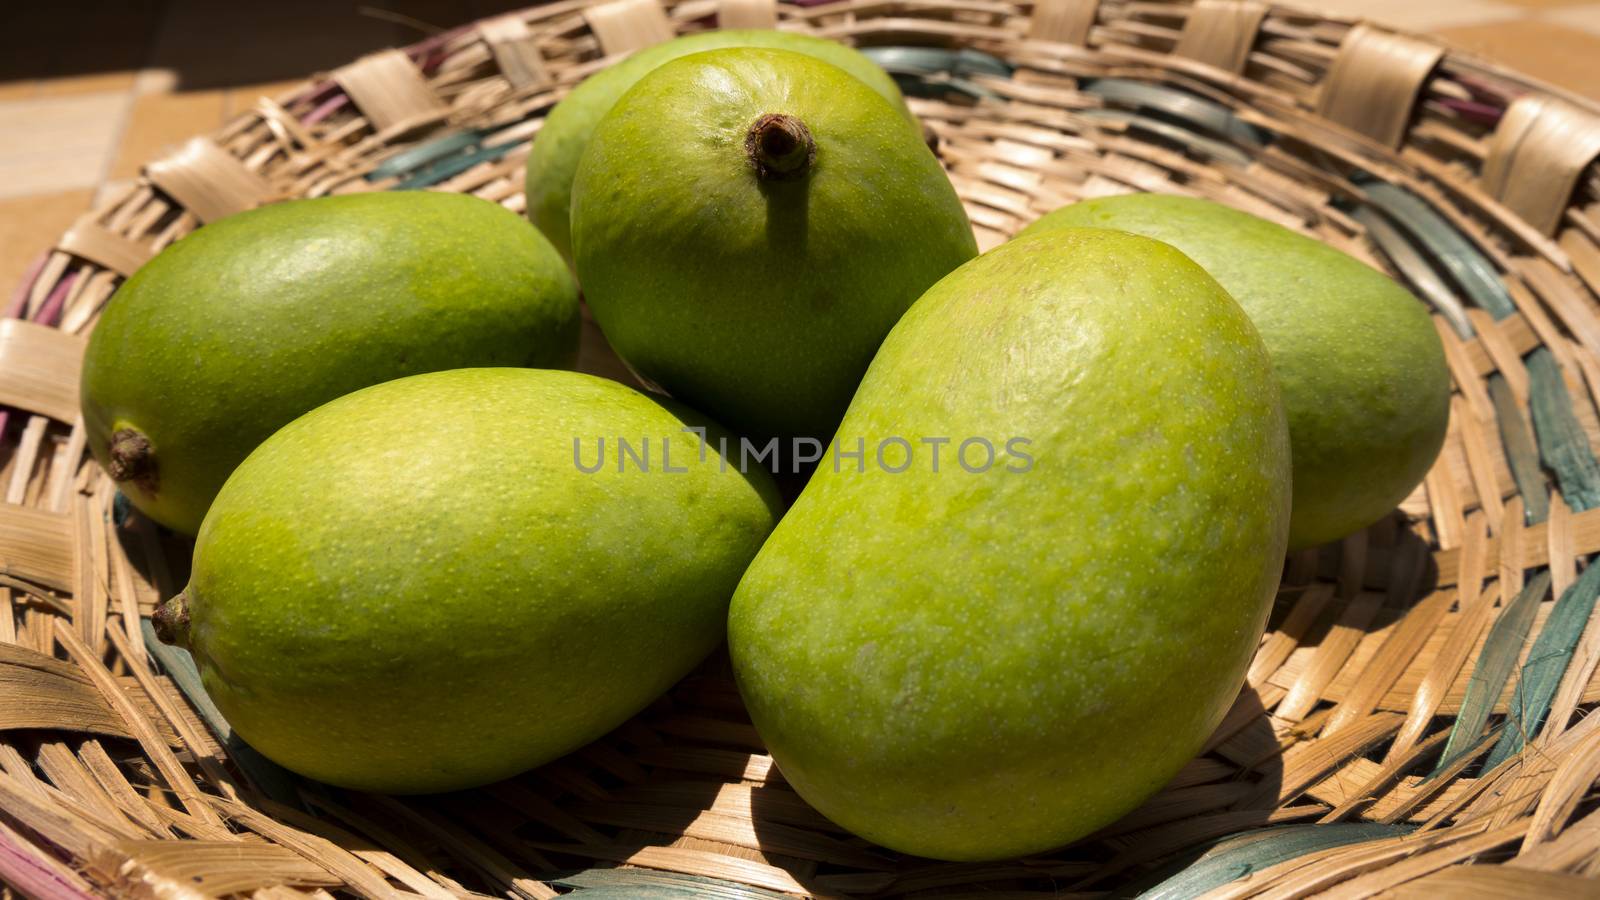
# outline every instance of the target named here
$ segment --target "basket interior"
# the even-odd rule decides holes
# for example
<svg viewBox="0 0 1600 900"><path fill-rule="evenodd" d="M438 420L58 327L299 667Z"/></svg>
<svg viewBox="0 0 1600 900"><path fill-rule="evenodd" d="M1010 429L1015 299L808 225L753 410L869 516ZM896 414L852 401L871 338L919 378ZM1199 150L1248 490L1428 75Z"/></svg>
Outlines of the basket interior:
<svg viewBox="0 0 1600 900"><path fill-rule="evenodd" d="M1135 889L1163 882L1168 896L1470 890L1592 892L1600 848L1592 785L1600 771L1600 628L1591 627L1600 577L1589 561L1600 548L1600 171L1600 113L1587 102L1412 36L1243 0L1166 3L1078 0L838 0L821 4L743 0L563 0L472 25L323 74L150 164L136 184L79 220L32 271L0 323L0 563L9 613L0 616L0 878L24 894L62 897L109 891L178 896L318 894L547 897L572 890L752 898L770 894L1031 896ZM1392 274L1430 305L1454 379L1449 440L1425 482L1387 519L1336 544L1293 554L1244 691L1202 754L1146 806L1082 843L1042 857L977 866L902 858L852 837L817 815L786 786L747 719L720 655L618 731L561 761L485 790L398 800L336 790L290 777L237 740L203 694L187 654L155 643L146 616L183 584L190 547L131 511L85 453L76 389L84 338L117 284L162 247L207 222L276 198L418 188L474 193L521 212L523 160L547 110L583 77L641 47L704 28L778 26L867 47L901 82L967 207L982 249L998 245L1040 215L1081 198L1133 191L1177 192L1221 201L1307 233ZM581 369L628 380L593 323L586 323Z"/></svg>

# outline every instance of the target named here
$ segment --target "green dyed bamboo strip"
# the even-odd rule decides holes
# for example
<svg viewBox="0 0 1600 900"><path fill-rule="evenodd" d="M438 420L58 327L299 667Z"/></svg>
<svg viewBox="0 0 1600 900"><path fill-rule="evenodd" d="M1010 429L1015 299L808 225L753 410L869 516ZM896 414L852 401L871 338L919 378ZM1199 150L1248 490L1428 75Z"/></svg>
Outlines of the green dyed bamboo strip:
<svg viewBox="0 0 1600 900"><path fill-rule="evenodd" d="M1439 763L1432 774L1436 775L1454 763L1461 754L1474 748L1515 666L1520 650L1527 638L1540 603L1550 588L1551 574L1546 568L1534 576L1512 602L1506 605L1492 627L1470 677L1461 709L1458 713Z"/></svg>
<svg viewBox="0 0 1600 900"><path fill-rule="evenodd" d="M1138 895L1141 900L1188 900L1269 867L1295 858L1340 846L1402 836L1413 830L1413 826L1370 823L1335 823L1326 825L1304 825L1276 826L1225 838L1185 868Z"/></svg>
<svg viewBox="0 0 1600 900"><path fill-rule="evenodd" d="M1558 364L1550 349L1540 346L1524 357L1530 379L1530 407L1541 459L1556 476L1563 497L1572 511L1579 512L1600 506L1600 465L1589 446L1587 438L1572 409L1572 402Z"/></svg>
<svg viewBox="0 0 1600 900"><path fill-rule="evenodd" d="M391 188L391 190L415 190L434 186L466 171L483 162L497 160L518 147L516 143L486 146L464 153L439 160L412 172Z"/></svg>
<svg viewBox="0 0 1600 900"><path fill-rule="evenodd" d="M1494 407L1497 426L1508 465L1524 505L1524 524L1531 525L1543 522L1549 517L1549 501L1546 478L1539 466L1538 451L1527 422L1523 416L1506 379L1498 371L1488 378L1488 391Z"/></svg>
<svg viewBox="0 0 1600 900"><path fill-rule="evenodd" d="M1492 769L1521 750L1527 740L1538 733L1600 596L1600 565L1591 565L1578 580L1566 590L1551 612L1531 650L1511 699L1510 712L1505 729L1485 764L1485 772Z"/></svg>
<svg viewBox="0 0 1600 900"><path fill-rule="evenodd" d="M1085 118L1115 122L1185 147L1210 160L1220 160L1243 168L1250 164L1251 159L1247 154L1231 144L1211 138L1192 129L1171 123L1155 117L1117 109L1082 110L1079 115Z"/></svg>
<svg viewBox="0 0 1600 900"><path fill-rule="evenodd" d="M713 900L779 900L787 895L745 885L707 877L637 868L621 868L605 867L578 871L544 879L553 886L577 888L573 896L581 898L625 897L646 899L654 897L666 898L697 897Z"/></svg>
<svg viewBox="0 0 1600 900"><path fill-rule="evenodd" d="M1449 222L1432 209L1430 205L1404 189L1386 182L1372 181L1360 186L1367 200L1409 231L1424 245L1430 257L1440 262L1473 302L1498 320L1515 312L1515 305L1491 262Z"/></svg>
<svg viewBox="0 0 1600 900"><path fill-rule="evenodd" d="M957 76L983 75L1009 79L1013 73L1013 67L998 57L968 48L957 50L933 47L905 46L862 47L860 51L892 75L935 76Z"/></svg>
<svg viewBox="0 0 1600 900"><path fill-rule="evenodd" d="M1273 135L1242 120L1228 107L1193 93L1156 84L1117 78L1099 78L1085 83L1083 90L1118 105L1135 108L1225 137L1245 146L1262 147L1273 139Z"/></svg>
<svg viewBox="0 0 1600 900"><path fill-rule="evenodd" d="M480 130L469 130L450 135L440 139L419 144L403 151L378 164L366 177L368 181L377 181L390 177L400 176L444 158L454 155L478 145L487 133Z"/></svg>

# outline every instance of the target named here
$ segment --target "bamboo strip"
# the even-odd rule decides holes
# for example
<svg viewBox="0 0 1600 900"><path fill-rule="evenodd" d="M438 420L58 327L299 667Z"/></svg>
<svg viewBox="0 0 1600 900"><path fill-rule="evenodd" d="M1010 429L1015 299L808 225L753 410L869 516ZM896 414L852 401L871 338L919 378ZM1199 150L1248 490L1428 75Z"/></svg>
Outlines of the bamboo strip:
<svg viewBox="0 0 1600 900"><path fill-rule="evenodd" d="M55 638L69 653L94 685L127 725L130 731L180 799L186 811L205 825L221 829L221 822L211 811L203 794L199 791L145 716L120 688L92 651L61 620L56 621Z"/></svg>

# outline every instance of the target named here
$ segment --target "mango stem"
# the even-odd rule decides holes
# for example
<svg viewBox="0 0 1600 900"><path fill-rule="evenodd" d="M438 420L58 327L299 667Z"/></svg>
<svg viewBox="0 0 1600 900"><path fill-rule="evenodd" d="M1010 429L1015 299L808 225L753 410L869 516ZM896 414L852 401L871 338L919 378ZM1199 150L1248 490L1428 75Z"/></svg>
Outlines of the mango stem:
<svg viewBox="0 0 1600 900"><path fill-rule="evenodd" d="M148 493L155 493L157 485L157 468L150 440L144 434L133 428L122 428L113 433L108 451L107 473L118 484L132 482Z"/></svg>
<svg viewBox="0 0 1600 900"><path fill-rule="evenodd" d="M163 644L187 647L190 618L186 591L179 593L157 606L150 619L156 636Z"/></svg>
<svg viewBox="0 0 1600 900"><path fill-rule="evenodd" d="M799 179L807 173L814 161L816 150L815 142L807 126L800 119L784 114L764 114L750 126L745 143L746 151L761 179L771 181Z"/></svg>

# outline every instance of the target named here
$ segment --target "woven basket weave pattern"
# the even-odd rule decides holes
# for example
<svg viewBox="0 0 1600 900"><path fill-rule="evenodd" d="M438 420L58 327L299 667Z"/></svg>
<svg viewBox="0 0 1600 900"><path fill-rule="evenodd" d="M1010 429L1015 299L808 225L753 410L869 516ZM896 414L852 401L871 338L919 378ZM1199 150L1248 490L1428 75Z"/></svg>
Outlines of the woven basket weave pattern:
<svg viewBox="0 0 1600 900"><path fill-rule="evenodd" d="M1600 580L1600 464L1600 173L1600 113L1584 101L1416 38L1245 0L1168 3L1079 0L839 0L821 5L755 0L560 0L365 58L257 106L224 129L147 166L138 182L80 220L30 272L0 323L0 565L0 834L0 879L28 895L63 897L109 891L168 897L314 894L549 897L571 889L685 890L724 898L787 894L1044 896L1155 881L1159 863L1245 832L1181 875L1171 896L1286 896L1414 891L1594 892L1600 868L1600 716L1600 626L1592 626ZM1312 235L1398 277L1431 306L1455 383L1449 437L1437 464L1397 514L1337 544L1293 555L1244 692L1202 754L1147 805L1077 847L1038 859L969 867L901 858L845 834L798 800L764 753L721 660L712 661L615 734L553 765L478 792L399 800L337 791L295 780L230 736L184 654L155 642L145 616L184 582L188 548L131 513L85 452L76 389L85 336L117 284L162 248L205 223L274 199L407 187L470 192L522 212L522 165L545 112L583 77L641 47L704 28L778 26L878 48L945 48L943 55L888 50L987 250L1050 210L1085 197L1143 189L1213 198ZM582 367L628 377L587 322Z"/></svg>

